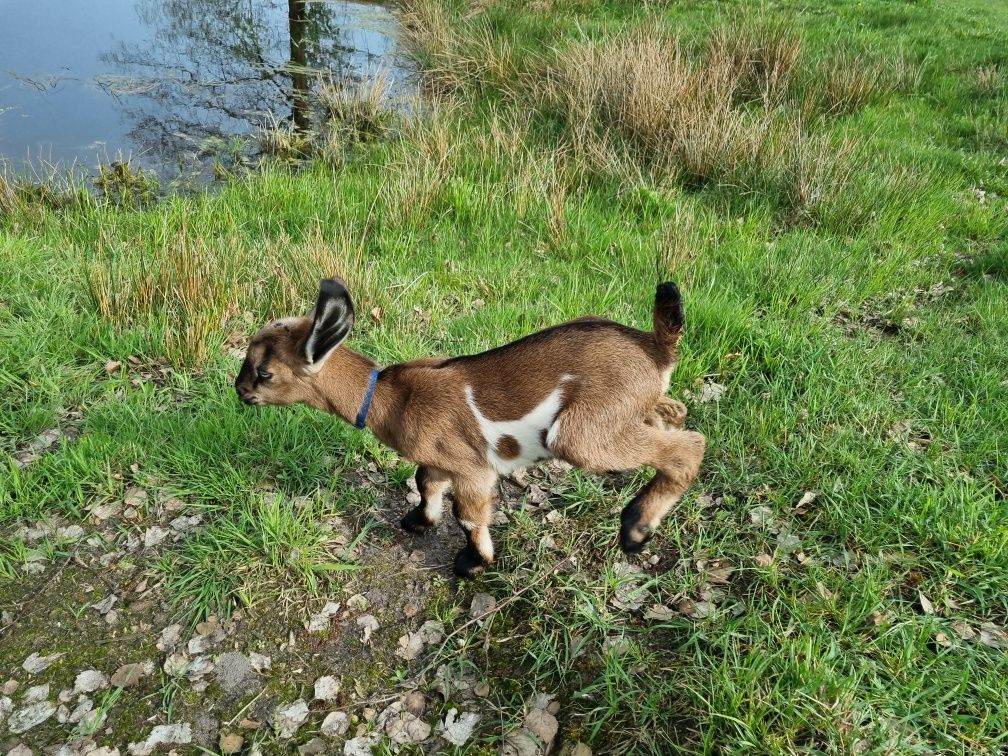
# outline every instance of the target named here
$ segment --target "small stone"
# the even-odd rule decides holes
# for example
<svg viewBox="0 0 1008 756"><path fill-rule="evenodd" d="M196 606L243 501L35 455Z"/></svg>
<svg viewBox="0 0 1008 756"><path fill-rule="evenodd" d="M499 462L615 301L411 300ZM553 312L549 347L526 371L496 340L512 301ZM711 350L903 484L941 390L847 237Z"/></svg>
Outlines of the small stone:
<svg viewBox="0 0 1008 756"><path fill-rule="evenodd" d="M34 756L33 752L29 747L24 744L19 743L11 749L7 751L6 756Z"/></svg>
<svg viewBox="0 0 1008 756"><path fill-rule="evenodd" d="M768 567L772 564L773 560L772 556L766 553L762 553L754 557L754 563L759 567L764 568Z"/></svg>
<svg viewBox="0 0 1008 756"><path fill-rule="evenodd" d="M586 744L582 742L577 742L570 751L570 756L592 756L592 749Z"/></svg>
<svg viewBox="0 0 1008 756"><path fill-rule="evenodd" d="M359 593L353 595L347 600L346 604L349 609L356 611L362 611L367 609L369 605L368 599Z"/></svg>
<svg viewBox="0 0 1008 756"><path fill-rule="evenodd" d="M297 748L297 752L303 756L313 756L317 754L322 754L327 752L327 744L321 739L316 736Z"/></svg>
<svg viewBox="0 0 1008 756"><path fill-rule="evenodd" d="M406 603L403 608L403 615L407 618L411 618L415 616L419 612L419 608L416 603L411 601Z"/></svg>
<svg viewBox="0 0 1008 756"><path fill-rule="evenodd" d="M116 687L127 688L136 686L145 674L145 670L143 664L131 663L119 667L113 674L110 681L111 687Z"/></svg>
<svg viewBox="0 0 1008 756"><path fill-rule="evenodd" d="M94 704L92 700L88 698L83 698L68 716L68 721L75 724L81 722L85 716L92 712Z"/></svg>
<svg viewBox="0 0 1008 756"><path fill-rule="evenodd" d="M75 679L74 690L75 694L84 693L90 693L104 688L108 686L109 682L108 678L102 672L95 670L89 670L79 673Z"/></svg>
<svg viewBox="0 0 1008 756"><path fill-rule="evenodd" d="M244 742L243 736L235 733L221 733L219 740L219 749L222 754L234 754L239 752Z"/></svg>
<svg viewBox="0 0 1008 756"><path fill-rule="evenodd" d="M291 739L308 717L308 707L306 702L300 699L293 702L277 706L273 713L272 722L275 731L281 739Z"/></svg>
<svg viewBox="0 0 1008 756"><path fill-rule="evenodd" d="M44 700L49 697L50 685L48 683L30 687L26 691L23 698L23 703L32 703Z"/></svg>
<svg viewBox="0 0 1008 756"><path fill-rule="evenodd" d="M168 530L159 526L151 526L144 534L144 545L145 549L152 549L159 545L169 534Z"/></svg>
<svg viewBox="0 0 1008 756"><path fill-rule="evenodd" d="M43 723L55 713L57 706L49 701L40 701L24 707L12 713L8 720L7 725L12 734L19 735Z"/></svg>
<svg viewBox="0 0 1008 756"><path fill-rule="evenodd" d="M336 699L340 691L340 682L334 676L324 676L317 679L314 684L314 699L328 702Z"/></svg>
<svg viewBox="0 0 1008 756"><path fill-rule="evenodd" d="M6 681L2 689L2 694L6 696L10 696L17 690L19 686L19 682L15 679L11 678Z"/></svg>
<svg viewBox="0 0 1008 756"><path fill-rule="evenodd" d="M57 528L56 533L57 539L61 541L74 541L80 539L84 534L84 529L78 525L71 525Z"/></svg>
<svg viewBox="0 0 1008 756"><path fill-rule="evenodd" d="M346 741L343 751L344 756L372 756L373 752L373 747L380 741L380 735L377 733L368 733Z"/></svg>
<svg viewBox="0 0 1008 756"><path fill-rule="evenodd" d="M160 745L186 745L192 742L192 727L188 722L170 725L158 725L154 727L146 740L128 745L128 752L134 756L148 756Z"/></svg>
<svg viewBox="0 0 1008 756"><path fill-rule="evenodd" d="M496 605L496 600L490 595L486 593L481 592L474 594L470 607L469 616L474 619L483 615L492 610Z"/></svg>
<svg viewBox="0 0 1008 756"><path fill-rule="evenodd" d="M271 657L254 652L249 654L250 664L255 671L261 673L271 668Z"/></svg>
<svg viewBox="0 0 1008 756"><path fill-rule="evenodd" d="M193 659L186 671L186 675L190 682L195 682L213 671L215 667L214 663L207 657L201 656Z"/></svg>
<svg viewBox="0 0 1008 756"><path fill-rule="evenodd" d="M490 692L490 685L486 681L482 681L473 686L473 692L477 697L484 698L488 696Z"/></svg>
<svg viewBox="0 0 1008 756"><path fill-rule="evenodd" d="M346 712L340 711L334 711L326 716L321 725L321 733L327 737L340 737L346 734L349 727L349 718Z"/></svg>
<svg viewBox="0 0 1008 756"><path fill-rule="evenodd" d="M25 660L22 665L23 669L30 674L38 674L46 669L64 655L63 653L58 653L47 656L40 656L37 652L33 652Z"/></svg>
<svg viewBox="0 0 1008 756"><path fill-rule="evenodd" d="M340 603L329 601L318 614L312 615L305 626L309 633L318 633L328 628L330 620L339 611Z"/></svg>
<svg viewBox="0 0 1008 756"><path fill-rule="evenodd" d="M104 615L110 611L118 599L115 594L110 594L101 601L92 605L92 606L99 614Z"/></svg>
<svg viewBox="0 0 1008 756"><path fill-rule="evenodd" d="M118 624L119 619L119 615L116 609L111 609L105 614L104 619L107 625L112 626Z"/></svg>

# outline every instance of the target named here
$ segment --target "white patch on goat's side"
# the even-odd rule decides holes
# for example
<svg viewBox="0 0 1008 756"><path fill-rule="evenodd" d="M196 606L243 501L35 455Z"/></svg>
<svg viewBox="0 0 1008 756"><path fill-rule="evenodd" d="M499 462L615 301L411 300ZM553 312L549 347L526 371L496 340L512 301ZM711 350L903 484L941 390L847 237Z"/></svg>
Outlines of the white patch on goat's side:
<svg viewBox="0 0 1008 756"><path fill-rule="evenodd" d="M534 408L524 416L515 420L494 421L485 417L476 404L472 387L467 385L465 390L467 402L477 421L481 432L487 444L487 460L498 473L507 474L515 469L552 456L548 448L543 446L541 436L542 432L548 429L547 446L552 443L551 434L555 437L556 417L560 409L563 396L563 384L574 377L566 374L561 379L561 385L556 388ZM502 459L497 452L497 445L501 437L506 435L512 437L519 443L520 451L517 457L510 459Z"/></svg>

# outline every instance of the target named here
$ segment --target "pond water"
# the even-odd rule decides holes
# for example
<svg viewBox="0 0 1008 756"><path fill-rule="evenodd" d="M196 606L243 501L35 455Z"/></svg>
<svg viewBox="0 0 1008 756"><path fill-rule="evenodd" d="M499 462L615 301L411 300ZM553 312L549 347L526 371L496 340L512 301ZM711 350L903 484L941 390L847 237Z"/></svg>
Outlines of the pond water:
<svg viewBox="0 0 1008 756"><path fill-rule="evenodd" d="M362 78L384 70L393 88L406 86L410 74L396 45L396 20L388 8L376 3L303 0L0 0L0 164L13 173L44 173L40 166L93 170L100 163L128 159L132 165L153 170L163 178L184 175L228 154L235 160L263 122L292 122L303 128L312 124L314 95L322 76Z"/></svg>

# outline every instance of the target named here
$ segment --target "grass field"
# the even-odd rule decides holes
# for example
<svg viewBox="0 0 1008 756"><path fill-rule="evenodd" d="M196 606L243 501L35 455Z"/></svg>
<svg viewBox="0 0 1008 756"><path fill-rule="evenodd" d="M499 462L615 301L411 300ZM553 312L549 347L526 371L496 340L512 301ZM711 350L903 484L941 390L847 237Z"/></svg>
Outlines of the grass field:
<svg viewBox="0 0 1008 756"><path fill-rule="evenodd" d="M143 575L166 604L164 622L232 616L282 641L322 604L377 585L393 593L401 570L428 580L419 614L381 614L373 646L360 646L354 621L323 650L346 661L341 706L417 688L428 694L427 721L474 704L459 691L437 694L436 667L491 683L468 747L432 738L412 749L494 753L516 731L539 692L559 701L557 750L582 742L598 753L999 753L1008 748L1008 28L1008 6L976 0L821 2L606 2L599 0L447 3L417 0L402 8L409 46L424 74L421 116L383 114L367 92L333 97L334 123L295 170L277 161L212 193L133 205L0 186L0 608L0 674L18 677L28 653L67 650L63 675L91 662L71 621L55 632L33 605L61 571L118 552L104 579ZM309 310L323 274L346 278L361 313L350 345L385 364L430 354L468 354L589 311L646 328L656 280L675 279L685 294L688 328L670 392L690 407L688 426L707 434L707 456L699 480L641 557L628 560L616 548L617 515L644 475L603 479L551 469L505 488L497 570L457 585L445 565L380 557L416 547L391 525L404 509L411 467L367 435L307 409L252 411L238 404L231 385L246 336L267 318ZM109 746L142 740L151 725L200 708L200 696L169 674L139 702L108 701ZM427 619L442 621L451 639L408 663L393 656L398 637ZM130 549L167 510L200 517L185 536L148 549ZM268 681L265 700L289 700L300 687L294 663ZM25 531L40 524L83 525L102 545ZM52 720L24 737L33 745L63 742L70 729ZM499 608L479 624L468 619L475 592L492 594ZM270 754L294 745L263 728L247 736ZM301 741L323 715L316 707ZM462 544L446 522L448 545Z"/></svg>

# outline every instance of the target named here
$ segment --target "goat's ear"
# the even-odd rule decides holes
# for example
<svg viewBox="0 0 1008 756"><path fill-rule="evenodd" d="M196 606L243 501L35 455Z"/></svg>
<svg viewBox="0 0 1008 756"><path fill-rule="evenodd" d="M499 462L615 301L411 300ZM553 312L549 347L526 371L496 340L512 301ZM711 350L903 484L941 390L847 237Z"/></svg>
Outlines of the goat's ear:
<svg viewBox="0 0 1008 756"><path fill-rule="evenodd" d="M314 367L319 368L336 347L340 345L348 335L354 322L354 308L348 291L343 283L337 279L323 279L320 284L319 297L312 317L312 323L305 342L304 351L307 362Z"/></svg>

